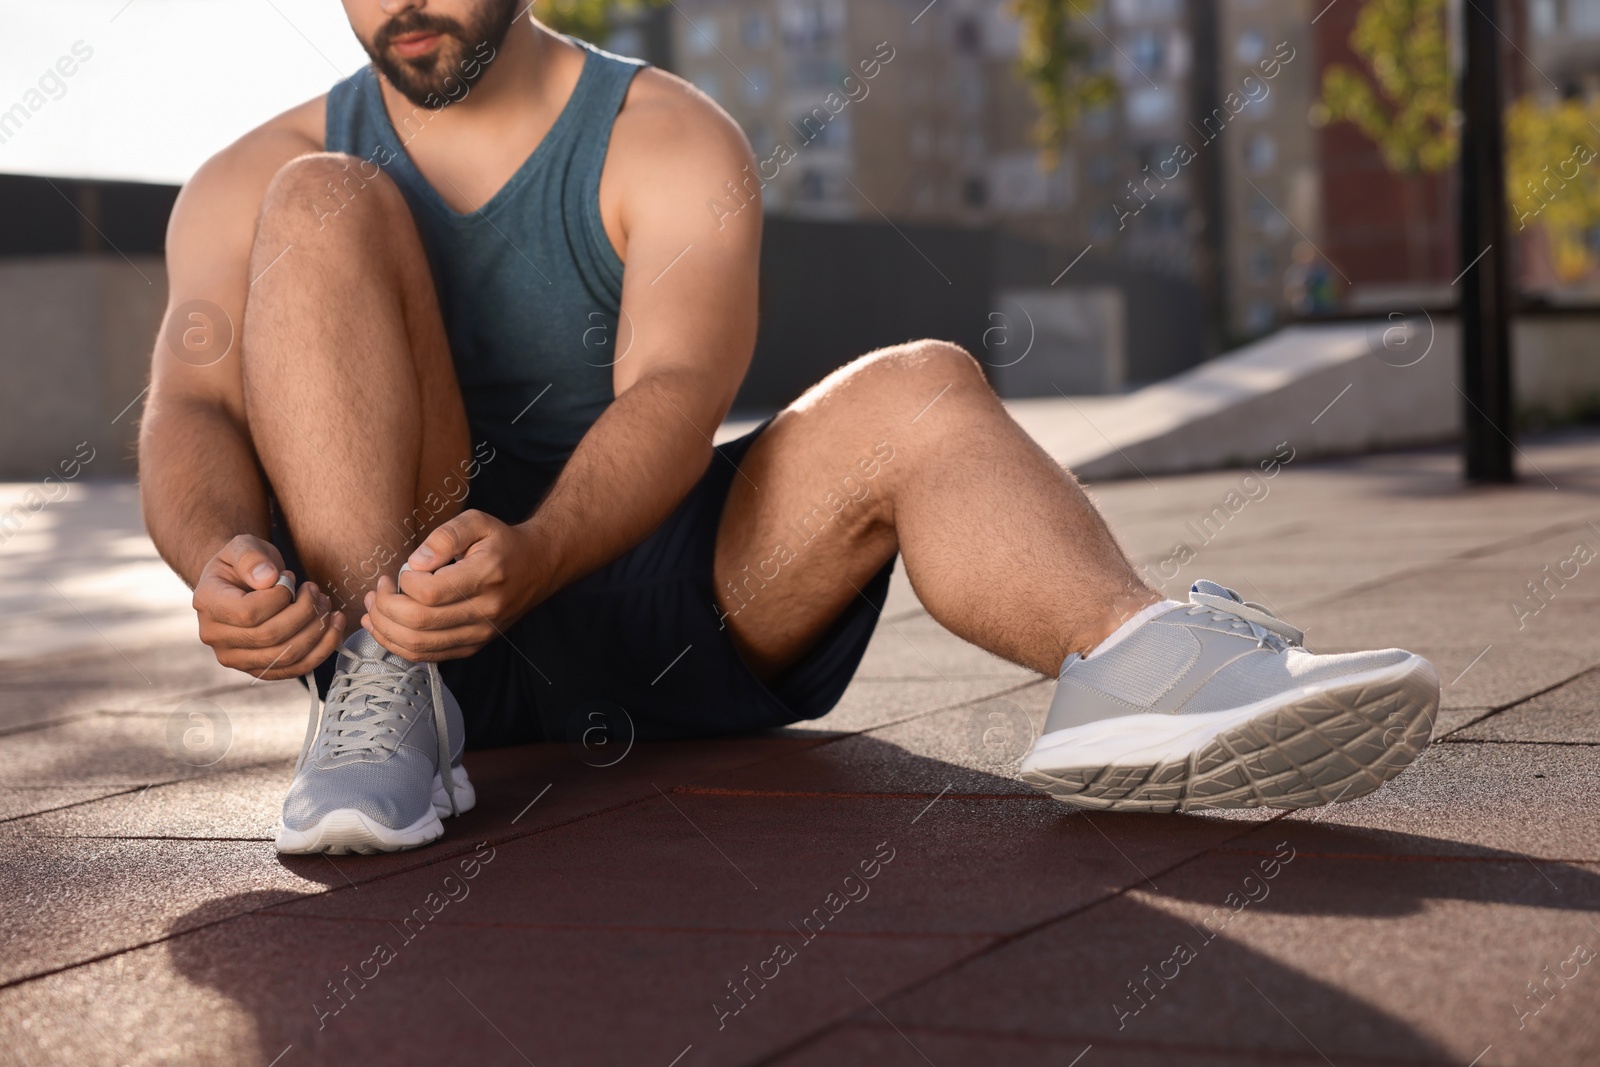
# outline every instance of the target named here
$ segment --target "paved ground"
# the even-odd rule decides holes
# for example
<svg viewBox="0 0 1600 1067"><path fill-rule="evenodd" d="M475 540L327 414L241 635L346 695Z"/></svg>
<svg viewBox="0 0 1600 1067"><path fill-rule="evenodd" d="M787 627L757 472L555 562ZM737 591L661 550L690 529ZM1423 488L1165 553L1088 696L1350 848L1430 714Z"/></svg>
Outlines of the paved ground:
<svg viewBox="0 0 1600 1067"><path fill-rule="evenodd" d="M431 849L392 857L278 858L269 837L304 725L304 696L294 683L248 685L184 640L186 596L142 540L132 487L84 486L35 515L0 552L0 634L10 651L0 667L0 1062L311 1064L980 1064L1590 1064L1600 1061L1600 635L1600 437L1528 444L1517 489L1464 491L1446 453L1392 455L1324 465L1294 460L1267 482L1230 472L1096 487L1132 554L1177 591L1198 575L1231 583L1305 626L1321 651L1401 643L1435 659L1447 685L1437 741L1407 773L1367 800L1293 815L1082 816L1020 786L1012 775L1048 700L1050 681L992 658L938 627L899 579L859 677L836 712L799 730L706 744L547 745L469 755L481 803ZM1193 562L1166 564L1181 541Z"/></svg>

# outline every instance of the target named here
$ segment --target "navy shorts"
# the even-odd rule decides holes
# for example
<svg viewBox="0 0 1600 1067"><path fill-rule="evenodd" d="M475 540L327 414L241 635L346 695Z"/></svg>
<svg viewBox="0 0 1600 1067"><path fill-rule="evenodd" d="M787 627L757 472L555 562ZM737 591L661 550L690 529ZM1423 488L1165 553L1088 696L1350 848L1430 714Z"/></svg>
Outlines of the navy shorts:
<svg viewBox="0 0 1600 1067"><path fill-rule="evenodd" d="M737 466L766 423L746 435L719 446L706 473L665 521L638 546L544 601L473 656L440 663L441 676L464 708L468 747L480 748L543 741L587 742L590 730L603 729L611 739L666 740L761 730L822 716L837 703L859 664L885 602L895 560L891 558L805 655L782 675L763 684L742 660L719 616L714 595L713 561L718 523ZM473 484L465 504L494 514L498 488L481 475ZM305 573L274 508L273 540L298 579ZM319 691L325 694L336 664L332 656L314 672ZM510 465L485 464L483 475L498 465L503 478Z"/></svg>

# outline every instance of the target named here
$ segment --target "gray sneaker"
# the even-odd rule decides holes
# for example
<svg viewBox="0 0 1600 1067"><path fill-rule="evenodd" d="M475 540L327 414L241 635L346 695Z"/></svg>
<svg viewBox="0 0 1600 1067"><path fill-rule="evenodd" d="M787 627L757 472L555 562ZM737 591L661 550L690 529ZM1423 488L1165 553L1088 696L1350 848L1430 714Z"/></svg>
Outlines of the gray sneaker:
<svg viewBox="0 0 1600 1067"><path fill-rule="evenodd" d="M1303 633L1216 582L1200 581L1191 590L1190 603L1157 615L1099 656L1070 658L1063 668L1044 729L1020 768L1023 781L1067 803L1094 809L1159 812L1228 807L1302 808L1363 796L1402 771L1428 742L1439 700L1438 674L1426 659L1399 649L1321 656L1303 649Z"/></svg>
<svg viewBox="0 0 1600 1067"><path fill-rule="evenodd" d="M276 848L284 853L370 853L408 849L430 843L443 835L441 816L464 813L475 805L475 792L460 764L465 729L459 705L442 683L435 663L414 663L383 648L365 629L358 629L338 652L338 668L319 713L316 690L312 690L310 722L295 776L284 802Z"/></svg>

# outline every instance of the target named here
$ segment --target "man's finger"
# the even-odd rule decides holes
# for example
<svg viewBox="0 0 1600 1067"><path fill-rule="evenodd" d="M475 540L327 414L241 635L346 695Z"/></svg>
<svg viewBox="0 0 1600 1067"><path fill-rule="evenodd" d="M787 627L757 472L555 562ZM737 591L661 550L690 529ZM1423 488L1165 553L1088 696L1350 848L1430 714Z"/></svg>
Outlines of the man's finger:
<svg viewBox="0 0 1600 1067"><path fill-rule="evenodd" d="M218 660L224 665L261 677L261 671L274 671L271 677L278 677L277 670L299 664L310 657L316 649L329 641L328 633L335 629L334 616L315 614L310 617L303 626L279 644L260 647L237 645L216 644Z"/></svg>
<svg viewBox="0 0 1600 1067"><path fill-rule="evenodd" d="M464 657L478 650L493 636L493 631L482 623L436 631L421 631L413 630L368 612L360 622L386 649L415 661L434 661Z"/></svg>
<svg viewBox="0 0 1600 1067"><path fill-rule="evenodd" d="M251 589L262 590L269 589L278 582L284 566L281 555L275 546L252 536L240 535L228 543L218 555L218 559L230 566Z"/></svg>
<svg viewBox="0 0 1600 1067"><path fill-rule="evenodd" d="M277 606L277 588L238 595L236 600L220 599L214 604L209 603L201 621L201 638L204 643L246 649L276 648L283 645L319 616L326 614L330 606L314 583L304 583L293 601L281 607ZM257 622L233 622L234 618L246 612L252 614L267 610L268 615Z"/></svg>
<svg viewBox="0 0 1600 1067"><path fill-rule="evenodd" d="M462 555L475 543L489 534L496 521L481 511L467 510L437 527L411 554L407 561L414 571L432 572Z"/></svg>
<svg viewBox="0 0 1600 1067"><path fill-rule="evenodd" d="M367 594L363 605L367 611L391 622L412 630L429 632L446 630L480 620L483 615L470 604L471 591L448 589L448 595L437 597L438 603L428 603L398 589L387 577L380 579L376 590ZM411 583L420 585L423 577L438 583L436 576L421 575ZM467 594L458 597L458 592Z"/></svg>
<svg viewBox="0 0 1600 1067"><path fill-rule="evenodd" d="M208 619L230 627L251 628L261 626L296 602L296 598L283 587L271 582L266 589L241 590L235 583L215 574L203 578L196 590L192 605L204 621Z"/></svg>
<svg viewBox="0 0 1600 1067"><path fill-rule="evenodd" d="M310 652L295 660L292 652L275 666L258 674L259 680L273 680L303 676L314 669L332 654L345 635L345 616L341 611L325 617L326 627Z"/></svg>

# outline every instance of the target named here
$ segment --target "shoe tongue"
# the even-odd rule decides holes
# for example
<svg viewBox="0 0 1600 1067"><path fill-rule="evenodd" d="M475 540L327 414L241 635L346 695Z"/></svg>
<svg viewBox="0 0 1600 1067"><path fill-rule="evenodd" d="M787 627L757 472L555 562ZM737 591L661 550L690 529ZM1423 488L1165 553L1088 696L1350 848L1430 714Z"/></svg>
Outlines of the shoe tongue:
<svg viewBox="0 0 1600 1067"><path fill-rule="evenodd" d="M412 662L386 649L366 630L362 628L355 631L344 641L344 649L366 660L383 660L396 669L406 670L413 666ZM349 673L380 673L383 669L375 663L361 662Z"/></svg>
<svg viewBox="0 0 1600 1067"><path fill-rule="evenodd" d="M1190 593L1218 597L1240 603L1244 603L1242 596L1235 591L1219 584L1208 580L1197 580L1191 587Z"/></svg>

